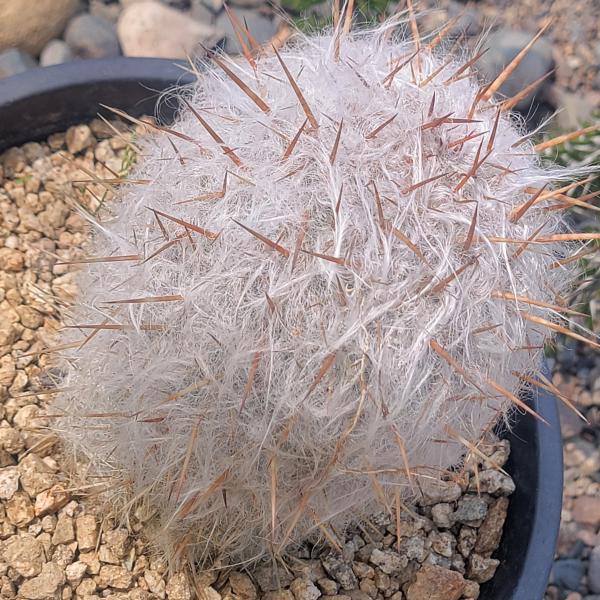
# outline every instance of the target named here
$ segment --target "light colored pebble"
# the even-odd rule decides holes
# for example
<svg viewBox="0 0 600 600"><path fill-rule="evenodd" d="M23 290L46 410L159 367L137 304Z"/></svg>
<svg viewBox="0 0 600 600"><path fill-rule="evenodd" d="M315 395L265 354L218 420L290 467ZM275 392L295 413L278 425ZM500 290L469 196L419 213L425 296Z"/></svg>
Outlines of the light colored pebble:
<svg viewBox="0 0 600 600"><path fill-rule="evenodd" d="M144 580L146 583L150 592L162 599L164 599L166 594L166 584L164 580L161 575L154 570L149 569L144 572ZM209 593L208 589L214 590L209 586L205 586L204 589L208 595ZM206 598L206 600L214 600L212 599Z"/></svg>
<svg viewBox="0 0 600 600"><path fill-rule="evenodd" d="M84 514L76 518L76 537L78 544L79 550L83 552L95 549L97 542L97 537L98 533L96 520L94 516L90 514Z"/></svg>
<svg viewBox="0 0 600 600"><path fill-rule="evenodd" d="M131 573L121 566L111 565L102 565L97 580L99 587L103 588L110 587L119 590L127 590L131 587L133 580Z"/></svg>
<svg viewBox="0 0 600 600"><path fill-rule="evenodd" d="M67 582L73 587L76 588L81 582L85 574L87 569L87 565L81 561L77 561L72 563L65 568L65 574Z"/></svg>
<svg viewBox="0 0 600 600"><path fill-rule="evenodd" d="M95 140L90 128L88 125L79 125L68 128L65 138L68 151L72 154L76 154L93 145Z"/></svg>
<svg viewBox="0 0 600 600"><path fill-rule="evenodd" d="M470 556L468 562L468 568L467 572L469 578L479 583L483 583L490 580L494 575L499 563L498 559L485 558L473 552Z"/></svg>
<svg viewBox="0 0 600 600"><path fill-rule="evenodd" d="M18 469L20 473L21 485L26 492L33 498L45 490L49 489L55 482L55 473L36 453L30 453L22 459L18 465Z"/></svg>
<svg viewBox="0 0 600 600"><path fill-rule="evenodd" d="M9 539L4 547L2 554L3 560L21 576L28 578L36 576L40 574L45 558L44 548L42 544L31 535L27 534L21 536L15 536Z"/></svg>
<svg viewBox="0 0 600 600"><path fill-rule="evenodd" d="M507 496L511 494L515 491L515 485L513 481L508 475L496 470L490 469L479 472L478 477L478 483L474 477L471 481L468 489L473 492L488 493L494 495L500 495Z"/></svg>
<svg viewBox="0 0 600 600"><path fill-rule="evenodd" d="M336 595L338 590L338 584L334 580L327 578L322 578L317 581L317 585L321 591L323 595Z"/></svg>
<svg viewBox="0 0 600 600"><path fill-rule="evenodd" d="M51 561L43 565L41 573L37 576L24 582L21 586L19 592L20 596L27 600L55 600L57 592L59 592L61 587L65 581L65 577L64 570Z"/></svg>
<svg viewBox="0 0 600 600"><path fill-rule="evenodd" d="M322 595L320 590L315 586L313 582L308 579L302 578L297 578L291 582L290 589L296 600L316 600Z"/></svg>
<svg viewBox="0 0 600 600"><path fill-rule="evenodd" d="M28 496L25 492L16 492L11 499L7 501L5 505L7 517L10 522L17 527L23 527L29 524L35 517L34 508Z"/></svg>
<svg viewBox="0 0 600 600"><path fill-rule="evenodd" d="M11 466L1 469L0 470L0 499L5 500L10 500L18 490L19 486L19 473L16 467Z"/></svg>
<svg viewBox="0 0 600 600"><path fill-rule="evenodd" d="M430 482L424 490L424 496L421 502L423 505L428 506L443 503L453 502L459 499L462 493L460 486L456 482L450 481L438 481L434 482Z"/></svg>
<svg viewBox="0 0 600 600"><path fill-rule="evenodd" d="M75 530L72 518L66 515L62 515L58 518L52 539L52 543L55 545L72 543L75 539Z"/></svg>
<svg viewBox="0 0 600 600"><path fill-rule="evenodd" d="M192 600L192 592L187 578L184 572L174 574L171 578L170 576L166 586L166 595L169 600Z"/></svg>
<svg viewBox="0 0 600 600"><path fill-rule="evenodd" d="M371 563L377 566L385 573L389 575L395 575L400 573L408 564L408 559L406 556L402 556L395 552L389 551L382 551L378 549L374 549L370 559Z"/></svg>

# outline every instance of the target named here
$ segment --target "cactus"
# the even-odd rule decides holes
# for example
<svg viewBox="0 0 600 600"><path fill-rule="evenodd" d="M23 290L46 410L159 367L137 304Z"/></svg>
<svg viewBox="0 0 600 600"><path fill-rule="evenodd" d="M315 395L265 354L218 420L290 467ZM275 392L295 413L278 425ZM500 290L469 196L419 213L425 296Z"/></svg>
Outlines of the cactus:
<svg viewBox="0 0 600 600"><path fill-rule="evenodd" d="M560 301L577 275L571 255L587 237L566 232L552 190L553 182L573 179L573 171L543 165L510 111L512 100L499 101L493 95L514 64L489 86L482 86L472 70L478 55L460 62L445 50L445 29L428 39L397 36L397 26L417 29L413 14L355 33L338 13L332 33L300 38L279 49L258 49L247 31L242 59L212 54L192 87L179 91L181 107L173 126L154 125L108 222L97 223L90 263L82 277L80 302L71 310L64 342L77 346L66 354L57 425L64 439L90 461L90 472L104 480L113 505L125 513L140 504L153 514L156 537L174 558L185 550L205 564L215 560L243 561L283 551L315 532L333 541L349 521L385 506L390 511L445 476L499 419L509 420L515 409L535 414L519 397L524 382L533 381L549 333L565 330L570 311Z"/></svg>

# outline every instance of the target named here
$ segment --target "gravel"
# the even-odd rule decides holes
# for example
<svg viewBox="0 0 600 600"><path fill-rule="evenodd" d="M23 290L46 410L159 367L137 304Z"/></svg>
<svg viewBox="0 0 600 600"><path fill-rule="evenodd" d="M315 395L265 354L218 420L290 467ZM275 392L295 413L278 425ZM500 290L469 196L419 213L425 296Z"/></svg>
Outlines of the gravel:
<svg viewBox="0 0 600 600"><path fill-rule="evenodd" d="M560 406L565 470L564 476L565 482L561 528L555 562L546 596L546 600L597 600L600 593L600 479L599 471L600 433L600 388L597 383L600 372L598 353L582 345L568 343L561 348L552 362L553 370L553 382L566 397L572 400L589 422L584 422L563 405Z"/></svg>
<svg viewBox="0 0 600 600"><path fill-rule="evenodd" d="M425 499L402 509L398 528L395 515L380 512L359 525L350 525L338 548L306 543L291 553L286 569L269 561L244 570L202 573L193 578L186 572L169 572L165 561L153 552L144 535L146 517L138 510L126 524L115 522L109 511L102 509L89 482L70 470L57 439L46 429L52 418L45 413L51 394L41 391L51 385L50 372L54 334L60 324L61 310L76 292L73 267L61 263L83 256L88 233L83 218L69 207L76 201L85 211L105 213L103 190L98 183L72 186L70 181L84 178L79 166L100 177L113 177L128 165L127 132L117 137L98 121L51 136L46 143L30 144L7 151L0 158L0 311L3 317L0 326L0 598L34 600L109 599L118 600L190 600L196 594L206 600L385 600L453 600L478 598L479 584L492 578L499 562L492 557L499 543L513 483L511 479L491 467L502 468L508 457L509 445L492 437L480 446L488 460L470 459L454 480L428 486ZM578 447L577 461L583 464L595 454ZM479 488L473 483L475 469L479 477ZM587 489L585 497L596 498Z"/></svg>

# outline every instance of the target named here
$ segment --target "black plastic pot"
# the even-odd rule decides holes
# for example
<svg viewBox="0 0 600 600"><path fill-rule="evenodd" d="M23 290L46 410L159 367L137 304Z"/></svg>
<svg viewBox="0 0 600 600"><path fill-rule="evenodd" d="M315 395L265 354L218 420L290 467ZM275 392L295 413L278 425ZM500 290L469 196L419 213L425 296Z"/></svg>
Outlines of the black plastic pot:
<svg viewBox="0 0 600 600"><path fill-rule="evenodd" d="M91 60L34 70L0 81L0 150L30 141L39 141L52 133L64 130L71 125L91 120L101 111L100 104L116 107L135 115L156 114L156 103L161 92L174 85L191 82L191 76L178 64L169 60L120 58L108 60ZM507 467L517 486L511 500L501 545L495 556L502 561L493 580L482 586L480 600L542 600L552 562L559 526L562 501L562 452L558 414L555 398L545 393L535 394L529 400L531 405L550 425L545 425L530 416L519 416L511 433L506 434L511 442L512 452ZM166 121L172 117L175 107L167 102L161 104L158 116Z"/></svg>

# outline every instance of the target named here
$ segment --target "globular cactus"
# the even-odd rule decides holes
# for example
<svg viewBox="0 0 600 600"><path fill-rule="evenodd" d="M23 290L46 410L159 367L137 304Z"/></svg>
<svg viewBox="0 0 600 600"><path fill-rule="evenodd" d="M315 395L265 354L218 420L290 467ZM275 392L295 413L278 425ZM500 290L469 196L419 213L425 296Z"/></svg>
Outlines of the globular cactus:
<svg viewBox="0 0 600 600"><path fill-rule="evenodd" d="M430 39L408 41L393 34L398 21L353 34L341 20L332 34L300 39L279 50L256 51L250 38L241 60L215 54L198 74L197 84L181 92L181 111L171 128L157 126L143 141L137 166L112 207L115 219L99 224L79 302L68 319L74 333L64 341L83 343L67 354L62 395L55 404L63 437L90 460L90 472L104 479L116 507L126 510L141 503L154 515L159 538L175 551L184 547L202 559L250 560L268 551L280 553L314 531L334 540L348 522L385 506L389 509L441 478L501 417L508 420L515 405L532 412L519 398L521 385L536 373L548 333L561 328L566 310L559 299L575 276L570 254L581 236L564 232L559 211L547 209L562 198L550 191L552 183L573 174L541 165L532 143L509 115L510 102L493 98L501 80L483 88L472 70L477 57L460 62L442 49L444 33Z"/></svg>

